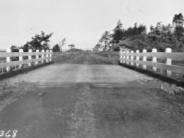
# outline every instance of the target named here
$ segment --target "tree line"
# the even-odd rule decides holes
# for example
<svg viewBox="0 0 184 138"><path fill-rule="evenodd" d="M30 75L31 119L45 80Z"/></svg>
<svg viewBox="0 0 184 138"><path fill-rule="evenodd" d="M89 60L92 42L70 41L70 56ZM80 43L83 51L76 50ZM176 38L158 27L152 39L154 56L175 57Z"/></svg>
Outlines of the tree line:
<svg viewBox="0 0 184 138"><path fill-rule="evenodd" d="M17 46L13 45L11 47L12 52L17 52L20 50L18 49L23 49L24 52L28 52L29 49L32 49L34 51L38 50L36 49L41 50L46 50L50 49L49 43L50 41L50 39L53 34L53 33L46 34L45 32L41 31L41 33L39 34L34 35L31 39L31 40L26 42L25 44L21 46Z"/></svg>
<svg viewBox="0 0 184 138"><path fill-rule="evenodd" d="M50 44L50 38L52 37L53 33L51 33L47 34L43 31L42 30L40 34L36 34L32 37L30 41L27 41L24 45L20 46L13 45L10 47L12 52L17 52L20 50L18 49L23 49L24 52L28 52L29 49L32 49L33 51L40 50L38 51L45 50L51 50L52 48L53 52L62 52L63 45L64 47L66 43L66 38L64 38L58 43L51 47ZM68 47L71 49L75 48L75 45L73 44L68 44Z"/></svg>
<svg viewBox="0 0 184 138"><path fill-rule="evenodd" d="M149 30L148 32L146 26L142 24L138 25L136 22L133 27L128 27L127 29L123 28L123 25L121 21L118 21L117 25L115 27L112 31L105 31L95 46L93 50L96 51L117 51L119 50L119 46L122 46L133 50L146 48L147 49L152 49L153 47L158 48L162 52L165 48L169 47L176 51L184 51L184 26L183 28L184 22L184 18L181 12L180 14L175 14L172 19L172 25L170 24L165 25L160 22L157 23L156 26L150 26Z"/></svg>

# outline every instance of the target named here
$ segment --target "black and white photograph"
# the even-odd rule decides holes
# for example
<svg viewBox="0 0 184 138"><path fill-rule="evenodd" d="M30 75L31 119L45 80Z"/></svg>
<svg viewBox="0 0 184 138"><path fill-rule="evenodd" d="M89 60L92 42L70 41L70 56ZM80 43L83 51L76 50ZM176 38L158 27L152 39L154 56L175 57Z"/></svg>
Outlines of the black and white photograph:
<svg viewBox="0 0 184 138"><path fill-rule="evenodd" d="M0 0L0 138L184 138L184 0Z"/></svg>

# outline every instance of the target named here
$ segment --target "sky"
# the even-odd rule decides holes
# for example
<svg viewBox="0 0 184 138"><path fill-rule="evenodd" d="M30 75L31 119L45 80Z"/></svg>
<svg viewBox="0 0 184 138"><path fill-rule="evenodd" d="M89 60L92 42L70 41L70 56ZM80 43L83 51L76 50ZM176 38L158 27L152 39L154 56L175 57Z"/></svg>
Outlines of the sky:
<svg viewBox="0 0 184 138"><path fill-rule="evenodd" d="M124 28L131 26L133 26L136 21L139 24L145 24L149 28L150 25L155 25L156 23L161 21L164 24L172 23L172 19L175 14L180 12L184 14L184 0L0 0L0 49L6 49L12 45L20 46L24 44L31 39L31 37L43 31L47 33L53 33L50 45L52 46L57 43L58 43L64 38L66 38L66 44L75 44L77 48L88 49L92 49L95 45L100 37L106 30L109 31L113 29L116 25L119 19L121 20Z"/></svg>

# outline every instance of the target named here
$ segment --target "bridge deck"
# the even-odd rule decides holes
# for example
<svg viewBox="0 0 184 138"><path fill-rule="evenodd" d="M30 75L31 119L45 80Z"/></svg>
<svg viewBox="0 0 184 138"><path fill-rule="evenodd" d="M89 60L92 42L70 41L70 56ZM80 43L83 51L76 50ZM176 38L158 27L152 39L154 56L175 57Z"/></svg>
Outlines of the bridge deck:
<svg viewBox="0 0 184 138"><path fill-rule="evenodd" d="M157 138L179 138L184 137L184 126L183 103L178 103L177 97L166 94L160 89L162 82L119 66L113 65L99 65L65 64L54 64L30 72L25 74L21 74L17 76L0 82L1 86L0 88L1 94L6 93L4 96L0 96L0 130L18 129L17 138L102 138L120 138L124 137L129 138Z"/></svg>

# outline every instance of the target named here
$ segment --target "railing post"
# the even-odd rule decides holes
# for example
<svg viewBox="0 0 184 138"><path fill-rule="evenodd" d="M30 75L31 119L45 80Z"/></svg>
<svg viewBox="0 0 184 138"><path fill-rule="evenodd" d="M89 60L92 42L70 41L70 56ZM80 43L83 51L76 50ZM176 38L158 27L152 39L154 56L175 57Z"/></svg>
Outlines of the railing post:
<svg viewBox="0 0 184 138"><path fill-rule="evenodd" d="M7 57L6 58L6 63L12 62L11 61L11 57L9 56ZM6 51L6 53L11 53L11 49L9 47ZM10 70L10 66L7 66L6 69L7 72L11 71Z"/></svg>
<svg viewBox="0 0 184 138"><path fill-rule="evenodd" d="M143 56L143 62L145 62L147 61L147 57L145 56ZM146 64L143 63L143 69L147 69L147 68ZM143 49L143 53L147 53L147 50L145 49Z"/></svg>
<svg viewBox="0 0 184 138"><path fill-rule="evenodd" d="M128 62L129 58L129 51L126 51L126 64L129 64L129 60Z"/></svg>
<svg viewBox="0 0 184 138"><path fill-rule="evenodd" d="M157 63L157 57L153 56L152 58L152 62L155 63ZM154 47L152 50L152 53L156 53L157 51L156 47L155 49ZM157 68L153 66L153 71L155 71L156 73L157 69Z"/></svg>
<svg viewBox="0 0 184 138"><path fill-rule="evenodd" d="M50 62L49 61L49 50L46 50L46 63Z"/></svg>
<svg viewBox="0 0 184 138"><path fill-rule="evenodd" d="M20 53L19 57L19 61L22 62L23 60L23 56L21 54L23 53L23 49L19 49L19 53ZM22 68L22 64L20 64L19 67L20 70Z"/></svg>
<svg viewBox="0 0 184 138"><path fill-rule="evenodd" d="M50 62L52 62L52 54L53 54L51 49L50 52Z"/></svg>
<svg viewBox="0 0 184 138"><path fill-rule="evenodd" d="M120 63L122 63L122 48L120 48L119 57L120 57L119 61L120 59Z"/></svg>
<svg viewBox="0 0 184 138"><path fill-rule="evenodd" d="M45 54L45 50L43 48L41 57L42 59L42 63L44 63L45 58L44 60Z"/></svg>
<svg viewBox="0 0 184 138"><path fill-rule="evenodd" d="M38 63L39 55L39 50L37 48L36 53L36 60L35 65L39 64Z"/></svg>
<svg viewBox="0 0 184 138"><path fill-rule="evenodd" d="M32 61L31 63L32 57L32 49L30 49L28 50L29 54L28 59L29 61L28 66L31 67L32 65Z"/></svg>
<svg viewBox="0 0 184 138"><path fill-rule="evenodd" d="M166 61L166 65L172 65L172 59L171 58L167 58ZM172 53L172 49L170 48L166 48L165 52L168 53ZM171 76L172 74L173 73L169 70L166 70L166 72L167 76Z"/></svg>
<svg viewBox="0 0 184 138"><path fill-rule="evenodd" d="M125 57L126 52L124 51L122 51L122 63L125 64L126 62L126 55Z"/></svg>
<svg viewBox="0 0 184 138"><path fill-rule="evenodd" d="M134 62L134 57L135 56L131 55L130 58L132 62L130 63L133 67L134 63L133 60ZM134 51L131 51L131 54L135 54L134 53Z"/></svg>
<svg viewBox="0 0 184 138"><path fill-rule="evenodd" d="M138 61L140 60L140 57L137 55L136 57L136 61ZM138 51L137 49L136 52L137 54L140 53L139 49ZM137 62L136 65L138 67L139 67L139 63Z"/></svg>

